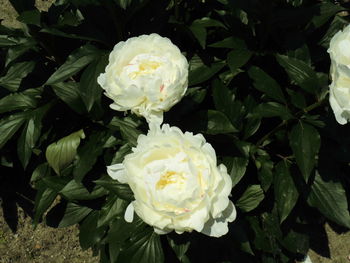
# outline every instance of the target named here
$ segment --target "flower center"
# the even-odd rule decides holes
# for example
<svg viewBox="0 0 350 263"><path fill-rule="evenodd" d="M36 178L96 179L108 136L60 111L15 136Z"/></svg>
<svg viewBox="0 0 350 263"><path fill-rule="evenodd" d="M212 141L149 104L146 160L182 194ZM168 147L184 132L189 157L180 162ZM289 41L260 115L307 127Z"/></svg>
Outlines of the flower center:
<svg viewBox="0 0 350 263"><path fill-rule="evenodd" d="M177 173L173 171L168 171L162 175L161 176L159 180L156 184L156 190L163 190L167 185L176 183L180 183L184 180L184 176L181 174Z"/></svg>
<svg viewBox="0 0 350 263"><path fill-rule="evenodd" d="M130 63L125 67L128 75L131 79L135 79L140 76L145 75L151 74L159 68L164 62L161 58L156 56L145 54L140 54L130 61Z"/></svg>

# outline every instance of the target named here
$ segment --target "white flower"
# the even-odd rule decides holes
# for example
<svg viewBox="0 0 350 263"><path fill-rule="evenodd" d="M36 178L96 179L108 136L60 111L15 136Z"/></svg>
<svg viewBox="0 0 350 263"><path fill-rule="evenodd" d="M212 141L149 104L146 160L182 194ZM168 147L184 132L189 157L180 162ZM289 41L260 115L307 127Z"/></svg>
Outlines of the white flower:
<svg viewBox="0 0 350 263"><path fill-rule="evenodd" d="M109 63L104 72L98 77L97 81L105 91L105 95L115 101L109 106L113 109L120 111L130 110L136 114L144 116L149 123L153 122L159 124L163 122L163 112L167 111L181 99L186 91L188 83L188 62L177 47L167 38L162 37L157 34L151 34L131 38L124 42L119 42L114 48L109 57Z"/></svg>
<svg viewBox="0 0 350 263"><path fill-rule="evenodd" d="M341 124L346 124L350 119L350 24L342 31L340 31L334 35L330 42L330 46L328 50L331 58L331 68L330 72L332 80L330 87L330 103L336 118L337 122Z"/></svg>
<svg viewBox="0 0 350 263"><path fill-rule="evenodd" d="M125 214L125 221L132 222L134 210L140 218L153 227L158 234L164 234L174 230L178 233L195 230L210 236L218 237L224 235L228 232L228 222L232 222L236 216L235 207L228 197L232 187L232 182L226 168L223 164L217 166L216 155L214 150L201 134L194 135L188 131L184 133L178 128L165 124L161 127L156 127L149 131L147 135L139 135L137 147L133 148L133 152L127 155L122 164L116 164L107 167L108 174L119 182L128 184L134 193L135 199L127 208Z"/></svg>

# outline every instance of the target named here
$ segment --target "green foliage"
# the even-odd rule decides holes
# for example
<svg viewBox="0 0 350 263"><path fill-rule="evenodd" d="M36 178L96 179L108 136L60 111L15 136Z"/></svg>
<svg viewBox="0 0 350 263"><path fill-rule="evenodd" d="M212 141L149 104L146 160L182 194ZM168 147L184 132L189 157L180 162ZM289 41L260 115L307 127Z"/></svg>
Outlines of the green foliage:
<svg viewBox="0 0 350 263"><path fill-rule="evenodd" d="M332 36L349 23L349 5L343 1L274 0L270 1L240 0L187 1L107 0L74 0L56 1L47 12L37 10L32 0L11 0L23 25L21 29L0 28L0 150L1 184L19 194L21 189L35 188L36 193L34 211L34 226L44 219L49 226L59 227L80 224L80 243L83 249L92 248L101 255L101 262L155 262L293 262L306 254L313 241L309 229L327 220L350 229L349 204L349 126L337 126L328 103L328 75L330 62L327 49ZM207 238L195 233L158 235L137 217L130 224L123 220L125 210L134 197L129 185L122 184L106 175L106 166L122 162L125 157L137 143L138 135L147 133L148 126L144 119L131 113L126 115L108 108L111 100L102 96L103 92L96 79L108 63L108 55L114 45L131 37L154 32L169 38L177 45L189 61L189 87L184 98L165 114L165 122L190 132L203 134L216 151L218 164L224 163L233 182L231 199L237 208L237 219L229 225L229 234L219 239ZM8 172L9 166L15 172Z"/></svg>

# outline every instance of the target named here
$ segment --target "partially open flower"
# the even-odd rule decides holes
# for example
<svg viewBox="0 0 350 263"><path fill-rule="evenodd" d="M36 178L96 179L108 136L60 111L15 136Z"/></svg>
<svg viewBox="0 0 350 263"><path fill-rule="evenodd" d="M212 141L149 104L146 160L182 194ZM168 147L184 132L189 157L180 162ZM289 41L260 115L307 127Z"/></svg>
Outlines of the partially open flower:
<svg viewBox="0 0 350 263"><path fill-rule="evenodd" d="M151 34L131 38L124 42L119 42L114 48L109 57L109 63L106 68L104 73L99 76L97 81L105 91L105 95L115 101L109 106L113 109L120 111L130 110L136 114L144 116L149 123L153 122L159 125L163 120L163 112L167 111L182 98L186 91L188 83L188 62L177 47L167 38L162 37L157 34Z"/></svg>
<svg viewBox="0 0 350 263"><path fill-rule="evenodd" d="M231 191L232 182L226 168L223 164L217 166L216 154L212 147L201 134L194 135L188 132L183 133L179 128L164 124L162 128L158 127L150 130L147 135L139 135L137 147L133 148L133 152L127 155L122 164L116 164L108 167L108 174L119 182L128 184L134 193L135 199L126 210L125 217L126 221L132 222L134 210L140 218L153 227L157 233L164 234L174 230L178 233L195 230L210 236L218 237L228 233L228 222L232 222L236 216L235 207L228 197Z"/></svg>

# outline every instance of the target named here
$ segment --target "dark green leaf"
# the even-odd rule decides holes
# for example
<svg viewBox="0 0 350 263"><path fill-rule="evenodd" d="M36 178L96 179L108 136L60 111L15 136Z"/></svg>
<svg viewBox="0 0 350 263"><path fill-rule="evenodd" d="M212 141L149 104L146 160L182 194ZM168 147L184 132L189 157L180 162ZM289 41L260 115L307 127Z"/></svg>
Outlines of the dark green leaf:
<svg viewBox="0 0 350 263"><path fill-rule="evenodd" d="M41 33L45 33L50 34L56 36L73 39L84 40L89 41L93 41L97 42L104 43L101 39L92 35L91 36L85 35L79 35L72 33L66 33L56 28L50 27L48 27L41 30L40 31Z"/></svg>
<svg viewBox="0 0 350 263"><path fill-rule="evenodd" d="M41 131L41 120L40 116L36 115L35 115L29 119L25 127L22 131L21 135L18 141L17 142L17 150L19 158L24 168L26 168L27 165L30 159L32 152L33 149L36 143L39 138Z"/></svg>
<svg viewBox="0 0 350 263"><path fill-rule="evenodd" d="M131 146L127 143L123 145L122 145L115 154L112 160L111 164L115 164L123 162L124 158L125 155L131 152Z"/></svg>
<svg viewBox="0 0 350 263"><path fill-rule="evenodd" d="M104 70L108 62L108 55L102 55L97 61L93 61L84 71L81 76L79 88L82 99L88 111L92 109L94 103L99 101L102 93L102 89L97 82L97 78Z"/></svg>
<svg viewBox="0 0 350 263"><path fill-rule="evenodd" d="M92 200L102 196L106 195L107 193L105 189L99 186L95 187L92 191L91 193L86 189L82 183L78 183L73 179L68 183L59 191L66 199L71 200Z"/></svg>
<svg viewBox="0 0 350 263"><path fill-rule="evenodd" d="M254 110L254 115L259 117L263 117L267 118L272 117L279 117L283 120L288 120L292 118L293 117L289 111L287 107L281 104L273 102L267 102L269 103L264 103L257 106Z"/></svg>
<svg viewBox="0 0 350 263"><path fill-rule="evenodd" d="M54 169L57 174L71 163L74 159L76 155L78 147L80 143L80 140L85 138L84 130L80 130L73 133L61 139L60 140L49 145L46 150L46 158L51 167Z"/></svg>
<svg viewBox="0 0 350 263"><path fill-rule="evenodd" d="M318 132L315 128L308 124L300 122L294 126L290 134L290 145L292 149L296 159L299 168L306 182L307 182L316 162L316 158L320 147L320 136Z"/></svg>
<svg viewBox="0 0 350 263"><path fill-rule="evenodd" d="M91 208L80 206L74 203L69 202L67 206L63 217L58 226L59 227L66 227L78 223L86 217L92 210Z"/></svg>
<svg viewBox="0 0 350 263"><path fill-rule="evenodd" d="M225 62L223 61L215 62L210 65L211 66L206 66L201 60L199 57L195 56L191 59L190 63L189 78L189 86L191 86L199 84L208 80L217 73L225 66Z"/></svg>
<svg viewBox="0 0 350 263"><path fill-rule="evenodd" d="M142 132L137 129L139 123L134 122L131 118L127 117L123 119L120 119L116 117L114 117L111 121L109 125L110 126L118 127L124 139L133 146L136 146L138 137L141 133Z"/></svg>
<svg viewBox="0 0 350 263"><path fill-rule="evenodd" d="M273 162L269 160L266 159L266 157L261 157L257 158L257 162L259 162L260 168L260 169L258 172L258 177L261 184L262 189L266 192L270 187L272 183L273 179L273 175L272 171L273 167Z"/></svg>
<svg viewBox="0 0 350 263"><path fill-rule="evenodd" d="M35 9L35 1L33 0L10 0L11 5L14 7L17 12L17 13L21 14L23 12L28 10L32 10Z"/></svg>
<svg viewBox="0 0 350 263"><path fill-rule="evenodd" d="M40 11L37 9L31 9L33 10L28 10L21 13L17 18L17 20L25 24L29 24L33 25L40 26Z"/></svg>
<svg viewBox="0 0 350 263"><path fill-rule="evenodd" d="M65 63L58 68L50 77L45 84L50 85L55 84L64 81L78 72L90 63L101 55L101 51L91 45L85 45L76 50L69 55Z"/></svg>
<svg viewBox="0 0 350 263"><path fill-rule="evenodd" d="M277 101L282 103L286 103L286 101L283 93L279 84L265 72L261 69L255 66L253 66L249 69L248 73L251 79L253 79L254 83L254 87L258 90L264 93L269 97L276 100Z"/></svg>
<svg viewBox="0 0 350 263"><path fill-rule="evenodd" d="M172 239L168 236L167 237L168 243L175 253L178 259L181 263L190 263L190 262L187 256L186 257L186 253L190 245L190 243L189 241L185 243L181 244L178 244Z"/></svg>
<svg viewBox="0 0 350 263"><path fill-rule="evenodd" d="M348 25L348 21L342 17L337 15L337 16L334 17L334 19L329 27L326 33L320 41L319 44L323 46L324 48L328 49L329 47L330 41L333 36L339 31L343 29L344 27Z"/></svg>
<svg viewBox="0 0 350 263"><path fill-rule="evenodd" d="M85 250L99 242L100 242L105 232L105 227L97 227L97 223L99 215L98 211L94 211L88 215L84 220L81 225L79 231L79 239L80 245L83 250Z"/></svg>
<svg viewBox="0 0 350 263"><path fill-rule="evenodd" d="M294 91L290 89L287 89L288 94L290 95L290 99L291 101L294 106L300 109L302 109L306 108L306 101L304 95L300 92Z"/></svg>
<svg viewBox="0 0 350 263"><path fill-rule="evenodd" d="M228 37L218 42L208 45L208 47L219 48L226 48L239 49L243 50L247 48L245 43L244 40L234 37Z"/></svg>
<svg viewBox="0 0 350 263"><path fill-rule="evenodd" d="M164 258L163 251L160 240L159 235L156 234L151 227L142 224L137 227L133 235L130 240L126 246L120 254L117 262L120 263L124 262L135 263L164 263Z"/></svg>
<svg viewBox="0 0 350 263"><path fill-rule="evenodd" d="M261 119L258 117L248 117L247 120L246 125L244 127L244 137L242 138L246 139L255 134L259 128L261 123Z"/></svg>
<svg viewBox="0 0 350 263"><path fill-rule="evenodd" d="M38 102L41 97L41 94L43 90L42 88L37 88L35 89L28 89L22 92L16 93L12 93L1 99L0 100L0 113L16 110L24 110L34 108L36 107Z"/></svg>
<svg viewBox="0 0 350 263"><path fill-rule="evenodd" d="M46 176L47 176L51 175L51 171L50 167L47 162L46 162L37 166L35 170L33 172L30 181L35 183L37 181Z"/></svg>
<svg viewBox="0 0 350 263"><path fill-rule="evenodd" d="M275 200L277 204L277 207L281 223L287 218L291 211L294 207L298 199L299 194L295 185L291 173L290 175L289 164L284 161L282 161L277 164L275 168L274 179L274 190Z"/></svg>
<svg viewBox="0 0 350 263"><path fill-rule="evenodd" d="M349 210L346 193L341 183L332 181L324 181L318 173L316 173L316 176L311 188L311 191L307 200L310 206L316 207L322 214L331 220L345 227L350 228L350 219Z"/></svg>
<svg viewBox="0 0 350 263"><path fill-rule="evenodd" d="M132 0L115 0L115 1L121 8L126 9L132 2Z"/></svg>
<svg viewBox="0 0 350 263"><path fill-rule="evenodd" d="M313 94L317 93L320 89L320 83L315 71L307 64L303 61L293 58L288 57L283 55L277 55L277 60L280 65L285 69L289 76L292 82L293 83L300 86L301 88L310 93Z"/></svg>
<svg viewBox="0 0 350 263"><path fill-rule="evenodd" d="M80 182L86 174L88 172L89 172L96 162L98 155L99 157L102 153L104 145L110 135L106 132L96 132L91 135L88 139L83 146L78 148L77 161L73 171L74 179L78 182Z"/></svg>
<svg viewBox="0 0 350 263"><path fill-rule="evenodd" d="M203 18L194 20L190 27L189 28L192 32L195 37L196 37L200 44L203 49L205 48L206 44L207 31L206 28L209 27L221 27L225 28L225 26L219 21L206 17Z"/></svg>
<svg viewBox="0 0 350 263"><path fill-rule="evenodd" d="M260 185L252 185L250 186L249 186L236 203L236 206L239 208L244 212L248 212L256 208L264 198L264 194L262 189L261 189Z"/></svg>
<svg viewBox="0 0 350 263"><path fill-rule="evenodd" d="M57 193L55 190L48 188L43 184L40 184L40 185L36 194L34 210L34 216L33 223L35 227L39 222L39 221L42 216L51 205L55 199L57 195ZM44 172L43 168L42 171L37 171L38 173ZM44 176L44 173L39 176Z"/></svg>
<svg viewBox="0 0 350 263"><path fill-rule="evenodd" d="M76 112L80 114L86 112L84 103L81 98L81 96L79 90L79 84L75 82L61 82L59 83L53 84L52 87L57 96Z"/></svg>
<svg viewBox="0 0 350 263"><path fill-rule="evenodd" d="M28 61L26 62L20 62L12 65L8 70L5 76L1 77L0 80L0 86L1 86L7 89L12 92L16 92L19 87L23 78L25 78L28 74L32 72L36 63L33 61Z"/></svg>
<svg viewBox="0 0 350 263"><path fill-rule="evenodd" d="M125 211L128 204L129 203L124 200L120 199L116 196L110 196L110 197L102 208L101 207L99 218L97 223L97 227L104 226L102 225L107 225L109 222L118 217L123 217Z"/></svg>
<svg viewBox="0 0 350 263"><path fill-rule="evenodd" d="M232 72L236 72L237 70L238 69L246 64L251 57L252 56L252 52L248 50L232 50L234 51L230 51L227 56L227 63L231 71Z"/></svg>
<svg viewBox="0 0 350 263"><path fill-rule="evenodd" d="M13 61L18 58L22 55L28 51L32 49L37 51L38 49L36 41L30 38L28 38L26 39L17 45L13 46L9 48L6 57L5 66L7 66Z"/></svg>
<svg viewBox="0 0 350 263"><path fill-rule="evenodd" d="M109 244L109 251L110 259L111 263L116 263L125 241L132 235L134 230L136 226L135 222L131 223L127 223L122 219L116 219L118 220L114 220L110 226L110 229L107 236Z"/></svg>
<svg viewBox="0 0 350 263"><path fill-rule="evenodd" d="M314 7L317 8L317 15L313 17L310 23L313 27L317 28L321 26L327 22L333 15L346 9L339 5L328 2L323 2L319 4Z"/></svg>
<svg viewBox="0 0 350 263"><path fill-rule="evenodd" d="M114 180L108 176L107 176L95 181L94 182L98 185L100 185L106 189L114 193L120 198L124 200L130 201L134 200L134 198L133 193L128 184L122 184L120 183L116 180Z"/></svg>
<svg viewBox="0 0 350 263"><path fill-rule="evenodd" d="M237 132L237 129L232 125L230 121L225 114L222 113L218 111L212 110L208 110L207 113L207 121L208 119L206 133L215 135L216 134L222 134L234 132Z"/></svg>
<svg viewBox="0 0 350 263"><path fill-rule="evenodd" d="M230 176L232 180L232 187L234 187L241 179L244 175L246 171L247 166L249 161L249 159L241 157L234 157L232 160L232 169L230 173Z"/></svg>
<svg viewBox="0 0 350 263"><path fill-rule="evenodd" d="M309 249L309 238L308 233L299 233L292 230L287 234L287 235L281 242L282 244L285 248L293 253L298 253L304 255L306 255Z"/></svg>
<svg viewBox="0 0 350 263"><path fill-rule="evenodd" d="M24 113L16 113L18 114L11 115L8 117L0 120L0 149L5 145L8 140L12 137L21 126L24 122L28 116Z"/></svg>

